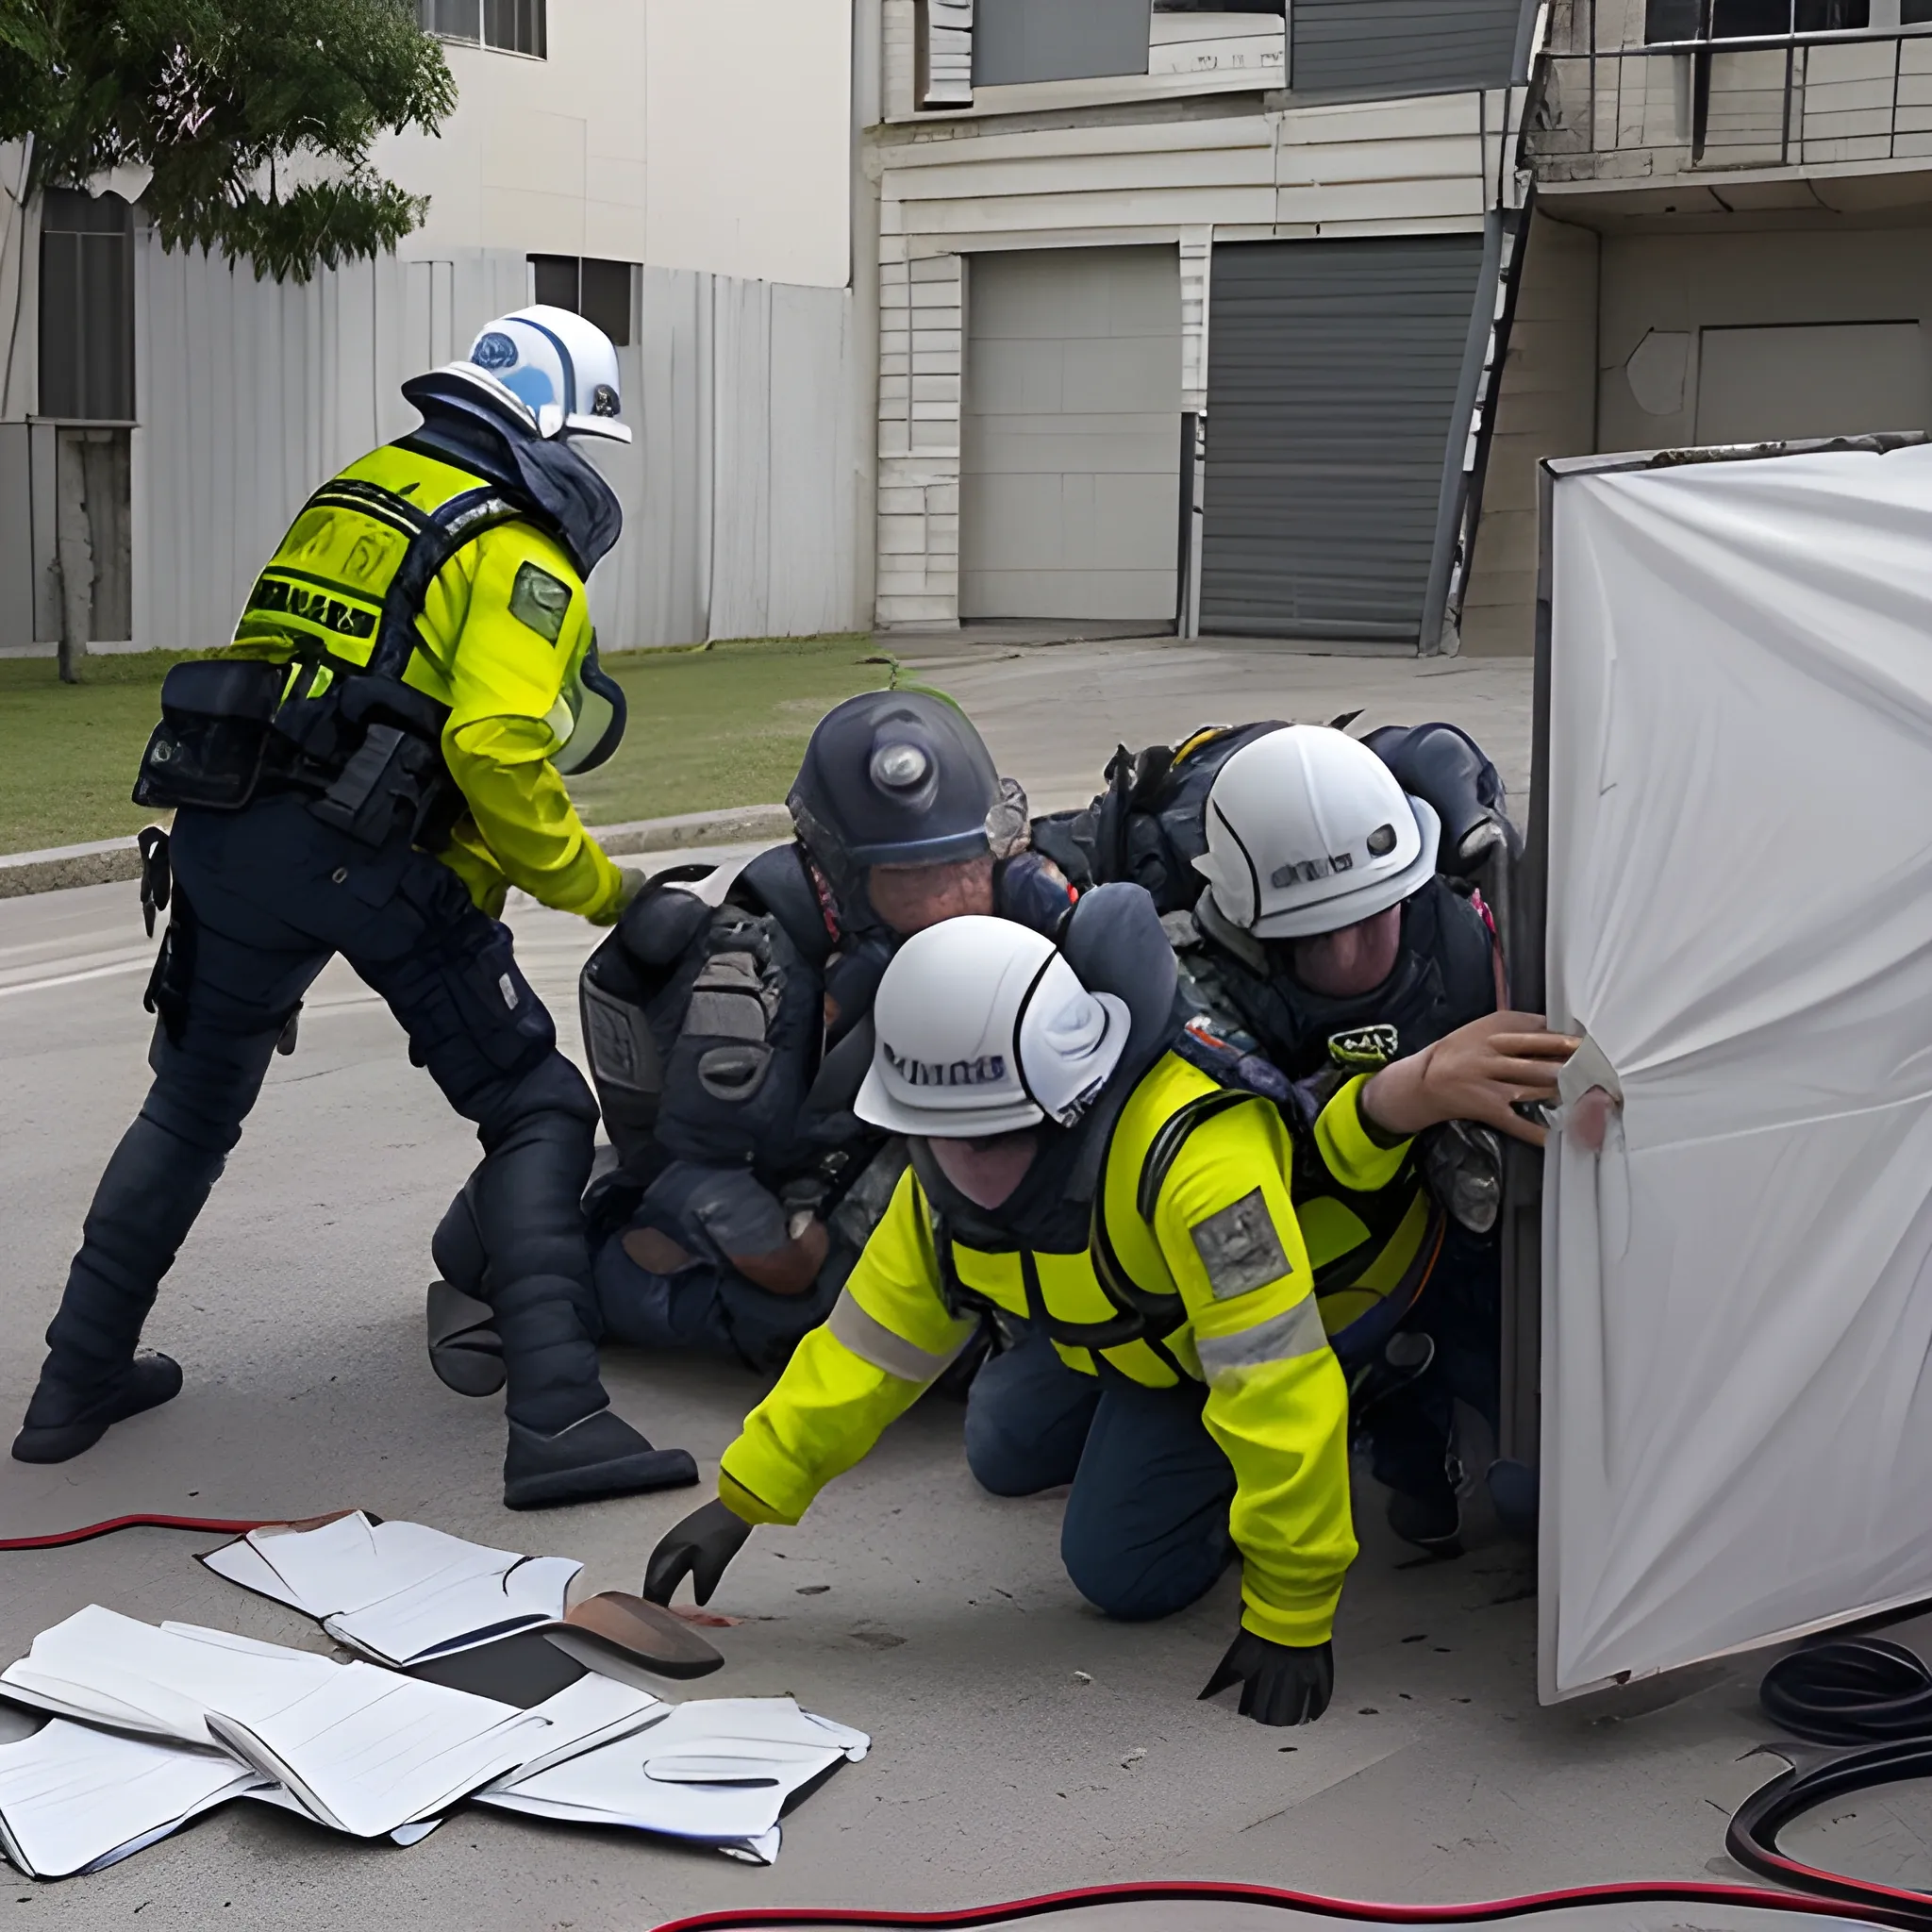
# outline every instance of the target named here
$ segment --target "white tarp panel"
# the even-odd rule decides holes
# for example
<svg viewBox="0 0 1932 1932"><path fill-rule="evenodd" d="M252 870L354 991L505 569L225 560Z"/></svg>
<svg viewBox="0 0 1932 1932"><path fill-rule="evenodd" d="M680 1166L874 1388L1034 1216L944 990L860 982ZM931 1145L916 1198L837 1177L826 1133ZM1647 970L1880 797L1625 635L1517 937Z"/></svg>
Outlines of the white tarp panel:
<svg viewBox="0 0 1932 1932"><path fill-rule="evenodd" d="M1557 1140L1546 1172L1541 1691L1547 1701L1626 1673L1641 1675L1931 1594L1932 1351L1932 447L1559 476L1554 488L1547 969L1552 1024L1588 1030L1621 1077L1625 1108L1600 1158Z"/></svg>

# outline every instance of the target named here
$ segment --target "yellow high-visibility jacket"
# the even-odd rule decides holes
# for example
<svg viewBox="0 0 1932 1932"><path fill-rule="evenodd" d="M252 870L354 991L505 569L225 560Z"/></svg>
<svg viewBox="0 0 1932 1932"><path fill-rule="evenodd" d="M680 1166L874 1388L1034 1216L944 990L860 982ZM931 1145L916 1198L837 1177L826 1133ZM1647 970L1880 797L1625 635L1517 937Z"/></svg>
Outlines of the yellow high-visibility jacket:
<svg viewBox="0 0 1932 1932"><path fill-rule="evenodd" d="M750 1523L796 1523L824 1484L858 1462L949 1363L972 1333L977 1309L988 1304L1045 1325L1069 1366L1094 1374L1096 1352L1110 1369L1149 1386L1174 1386L1183 1374L1208 1384L1203 1420L1237 1475L1230 1531L1243 1559L1243 1625L1276 1642L1308 1646L1327 1640L1344 1575L1357 1552L1349 1507L1346 1389L1311 1292L1312 1270L1291 1194L1291 1139L1275 1107L1261 1098L1225 1094L1208 1074L1167 1053L1141 1078L1116 1122L1099 1185L1092 1240L1076 1253L980 1251L948 1239L941 1254L928 1200L908 1169L825 1324L806 1337L773 1392L753 1411L723 1458L720 1497ZM1402 1166L1407 1142L1386 1146L1362 1123L1357 1078L1334 1096L1312 1130L1324 1165L1344 1185L1368 1191L1391 1179ZM1214 1093L1224 1097L1174 1149L1161 1128ZM1151 1312L1141 1337L1107 1346L1130 1306ZM1139 1195L1158 1181L1149 1216Z"/></svg>
<svg viewBox="0 0 1932 1932"><path fill-rule="evenodd" d="M476 527L422 590L414 618L415 648L401 677L441 709L441 753L469 808L439 857L462 878L475 905L496 917L512 883L548 906L608 924L622 908L622 874L586 832L551 759L568 738L580 698L576 682L592 636L585 587L564 548L531 521L478 519ZM231 647L239 656L320 662L332 677L365 669L375 647L385 606L411 541L434 512L487 481L453 463L402 445L386 445L358 459L311 497L253 587ZM308 690L317 698L329 687L326 675Z"/></svg>

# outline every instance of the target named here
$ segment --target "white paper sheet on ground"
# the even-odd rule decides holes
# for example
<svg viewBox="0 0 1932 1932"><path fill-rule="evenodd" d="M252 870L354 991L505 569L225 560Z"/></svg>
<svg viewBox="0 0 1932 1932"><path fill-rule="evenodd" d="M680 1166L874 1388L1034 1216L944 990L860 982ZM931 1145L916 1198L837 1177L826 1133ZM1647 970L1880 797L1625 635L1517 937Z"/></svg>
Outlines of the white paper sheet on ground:
<svg viewBox="0 0 1932 1932"><path fill-rule="evenodd" d="M0 1747L0 1843L14 1865L32 1877L56 1878L102 1869L165 1836L197 1814L262 1784L258 1774L226 1756L99 1730L56 1719L29 1738Z"/></svg>
<svg viewBox="0 0 1932 1932"><path fill-rule="evenodd" d="M256 1787L239 1794L252 1802L289 1811L314 1824L322 1824L303 1802L280 1785L260 1782ZM400 1847L408 1848L426 1838L445 1821L441 1816L398 1826L387 1836Z"/></svg>
<svg viewBox="0 0 1932 1932"><path fill-rule="evenodd" d="M309 1530L263 1528L202 1558L216 1574L315 1616L338 1639L384 1662L404 1665L560 1617L579 1562L559 1557L531 1557L474 1543L408 1521L373 1524L359 1510Z"/></svg>
<svg viewBox="0 0 1932 1932"><path fill-rule="evenodd" d="M478 1802L559 1822L625 1826L726 1846L742 1846L765 1863L777 1853L774 1833L784 1806L795 1792L847 1758L862 1757L871 1741L865 1734L802 1711L791 1698L691 1701L649 1729L479 1794Z"/></svg>
<svg viewBox="0 0 1932 1932"><path fill-rule="evenodd" d="M341 1668L327 1657L183 1624L153 1626L92 1605L36 1637L28 1655L0 1673L0 1690L14 1699L60 1715L205 1747L219 1742L205 1724L215 1706L245 1717L263 1715L292 1703L338 1675Z"/></svg>
<svg viewBox="0 0 1932 1932"><path fill-rule="evenodd" d="M332 1679L283 1709L244 1720L221 1710L209 1713L208 1727L224 1744L266 1777L284 1786L319 1821L355 1836L375 1837L431 1817L524 1760L549 1727L540 1715L359 1663L338 1667Z"/></svg>
<svg viewBox="0 0 1932 1932"><path fill-rule="evenodd" d="M668 1719L675 1707L652 1693L625 1683L591 1673L529 1709L529 1714L545 1720L548 1729L524 1740L527 1754L501 1782L537 1774L572 1757L643 1731Z"/></svg>
<svg viewBox="0 0 1932 1932"><path fill-rule="evenodd" d="M1932 1593L1924 1499L1932 1486L1932 447L1884 456L1850 452L1558 477L1554 490L1547 971L1552 1024L1587 1029L1621 1077L1624 1107L1600 1157L1557 1137L1545 1175L1541 1690L1546 1699L1771 1641Z"/></svg>

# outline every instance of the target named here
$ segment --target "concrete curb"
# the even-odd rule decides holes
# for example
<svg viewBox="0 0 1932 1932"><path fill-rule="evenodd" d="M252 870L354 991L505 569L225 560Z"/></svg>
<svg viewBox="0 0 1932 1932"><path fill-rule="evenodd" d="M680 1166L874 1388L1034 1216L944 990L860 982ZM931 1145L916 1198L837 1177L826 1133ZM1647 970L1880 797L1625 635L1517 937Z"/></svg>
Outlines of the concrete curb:
<svg viewBox="0 0 1932 1932"><path fill-rule="evenodd" d="M681 849L790 838L794 827L783 805L764 805L694 813L591 829L604 850L613 858ZM140 855L132 835L113 840L0 857L0 900L81 886L135 880L140 874Z"/></svg>

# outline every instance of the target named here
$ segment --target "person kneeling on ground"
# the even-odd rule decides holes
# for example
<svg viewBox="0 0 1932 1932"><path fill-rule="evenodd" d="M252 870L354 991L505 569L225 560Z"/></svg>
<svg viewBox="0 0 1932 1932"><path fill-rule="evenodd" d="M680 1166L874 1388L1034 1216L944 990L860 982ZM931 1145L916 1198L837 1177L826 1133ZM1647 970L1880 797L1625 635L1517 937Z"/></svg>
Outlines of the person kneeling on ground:
<svg viewBox="0 0 1932 1932"><path fill-rule="evenodd" d="M879 987L875 1060L857 1102L860 1117L908 1137L910 1166L837 1303L723 1457L718 1497L670 1530L649 1559L644 1594L666 1604L688 1574L704 1604L756 1523L790 1524L943 1373L988 1309L1022 1338L974 1382L965 1426L970 1466L995 1494L1025 1494L1071 1481L1061 1554L1076 1589L1107 1615L1134 1621L1170 1615L1200 1598L1232 1559L1242 1563L1241 1628L1203 1696L1241 1684L1241 1711L1272 1725L1317 1719L1332 1693L1331 1628L1344 1575L1357 1552L1349 1510L1346 1387L1324 1330L1290 1183L1297 1157L1280 1109L1262 1097L1224 1086L1172 1050L1180 1033L1174 960L1150 898L1136 887L1113 884L1083 896L1056 943L1007 921L963 918L908 940ZM1307 1135L1315 1159L1341 1185L1370 1193L1402 1173L1410 1136L1440 1119L1550 1095L1573 1043L1523 1015L1498 1015L1371 1079L1357 1074L1331 1098Z"/></svg>
<svg viewBox="0 0 1932 1932"><path fill-rule="evenodd" d="M651 1348L697 1352L763 1370L782 1366L802 1335L824 1320L905 1169L904 1143L851 1111L873 1051L871 1003L887 962L903 938L959 914L1002 912L1050 931L1072 904L1066 880L1028 850L1024 793L998 774L981 738L956 706L926 693L878 691L842 702L815 729L789 800L798 837L752 859L714 908L691 889L704 868L677 868L655 879L583 969L583 1036L618 1165L589 1195L598 1300L607 1338ZM439 1376L463 1393L487 1394L501 1381L468 1191L454 1202L433 1247L444 1279L430 1290L430 1354Z"/></svg>
<svg viewBox="0 0 1932 1932"><path fill-rule="evenodd" d="M1037 841L1050 850L1068 843L1075 875L1126 872L1153 891L1180 958L1183 987L1197 1014L1185 1043L1307 1120L1345 1079L1413 1054L1505 1003L1503 963L1492 920L1468 872L1514 849L1499 776L1467 735L1445 724L1383 728L1359 741L1330 726L1265 724L1199 731L1174 753L1158 746L1109 771L1110 788L1083 814L1061 814L1036 826ZM1446 1556L1460 1548L1459 1471L1451 1451L1456 1399L1497 1425L1500 1354L1500 1146L1490 1124L1457 1121L1424 1134L1402 1176L1371 1198L1330 1188L1297 1197L1324 1323L1356 1394L1357 1424L1372 1449L1374 1475L1390 1489L1389 1523L1406 1541ZM1530 1526L1508 1484L1491 1480L1499 1513L1512 1529Z"/></svg>

